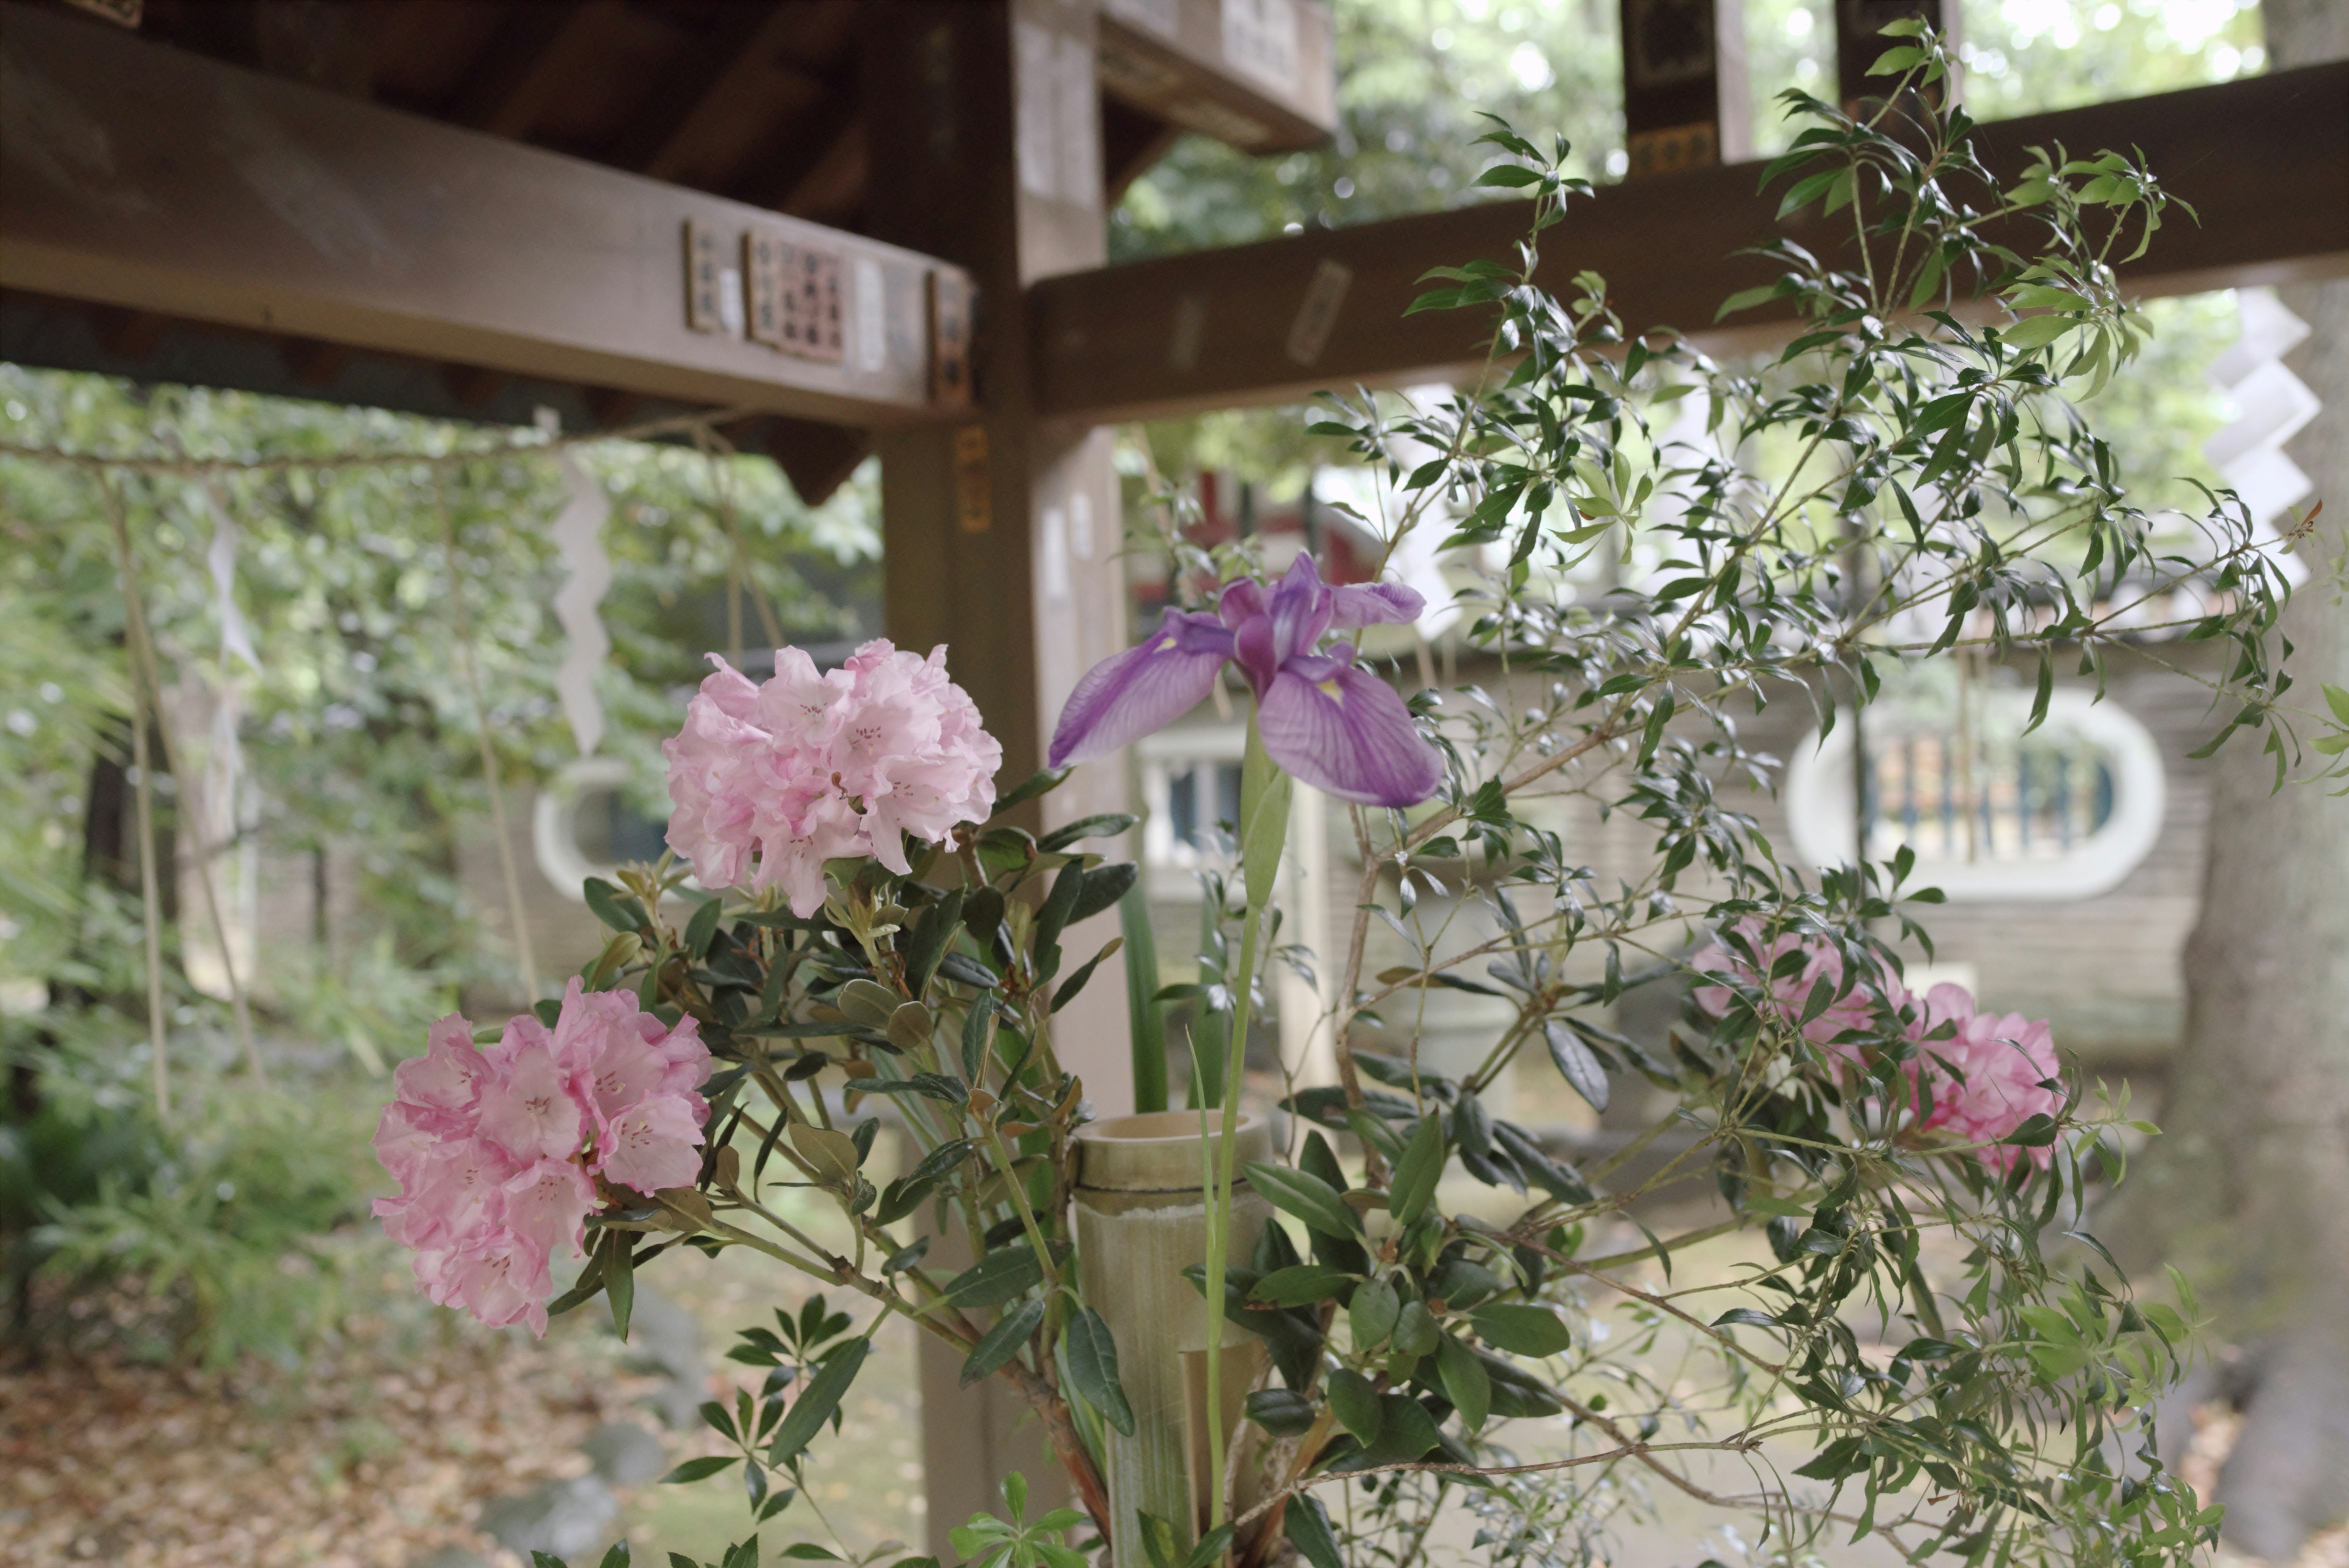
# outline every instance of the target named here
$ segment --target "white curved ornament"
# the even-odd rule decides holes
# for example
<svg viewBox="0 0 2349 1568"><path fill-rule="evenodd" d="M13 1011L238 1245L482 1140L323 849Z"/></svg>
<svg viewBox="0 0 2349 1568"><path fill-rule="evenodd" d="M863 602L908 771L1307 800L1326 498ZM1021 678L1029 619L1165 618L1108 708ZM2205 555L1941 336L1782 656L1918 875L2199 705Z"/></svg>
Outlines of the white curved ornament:
<svg viewBox="0 0 2349 1568"><path fill-rule="evenodd" d="M568 574L554 602L557 617L566 635L566 649L555 678L555 688L582 757L593 755L600 743L605 722L595 685L596 675L611 649L610 639L598 613L599 603L611 584L613 573L599 535L611 510L608 499L566 451L556 459L569 499L549 529Z"/></svg>
<svg viewBox="0 0 2349 1568"><path fill-rule="evenodd" d="M2118 886L2147 855L2160 836L2166 807L2166 785L2159 745L2142 723L2110 702L2097 703L2085 691L2060 690L2052 692L2044 730L2077 736L2103 753L2114 789L2111 814L2095 830L2061 855L2030 859L1920 857L1909 886L1940 888L1951 901L2061 900L2094 898ZM1852 794L1852 727L1847 719L1819 742L1797 744L1789 760L1783 791L1791 836L1800 857L1814 868L1849 864L1857 831ZM2030 702L2022 693L1986 694L1986 718L2007 721L2019 732Z"/></svg>

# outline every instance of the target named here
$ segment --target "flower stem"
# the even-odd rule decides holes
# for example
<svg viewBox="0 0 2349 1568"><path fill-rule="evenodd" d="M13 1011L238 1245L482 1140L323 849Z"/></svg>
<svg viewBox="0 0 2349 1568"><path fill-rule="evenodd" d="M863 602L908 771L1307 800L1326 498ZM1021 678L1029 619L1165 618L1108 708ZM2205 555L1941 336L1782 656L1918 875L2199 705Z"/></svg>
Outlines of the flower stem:
<svg viewBox="0 0 2349 1568"><path fill-rule="evenodd" d="M1233 983L1231 1030L1222 1097L1221 1139L1206 1203L1206 1313L1205 1411L1208 1441L1209 1526L1221 1525L1228 1512L1224 1490L1226 1432L1223 1407L1221 1345L1234 1197L1239 1105L1253 989L1265 914L1271 901L1286 837L1292 782L1270 762L1253 715L1248 727L1240 808L1240 844L1246 894L1241 954Z"/></svg>

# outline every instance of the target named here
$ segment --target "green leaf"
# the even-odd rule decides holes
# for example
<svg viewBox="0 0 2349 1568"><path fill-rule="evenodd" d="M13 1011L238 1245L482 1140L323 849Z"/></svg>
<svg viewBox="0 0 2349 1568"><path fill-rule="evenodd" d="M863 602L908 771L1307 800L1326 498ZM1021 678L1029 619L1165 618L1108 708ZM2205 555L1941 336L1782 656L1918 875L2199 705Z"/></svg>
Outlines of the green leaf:
<svg viewBox="0 0 2349 1568"><path fill-rule="evenodd" d="M973 1349L961 1369L959 1380L961 1386L969 1386L1006 1366L1043 1323L1047 1304L1040 1296L1030 1299L989 1331Z"/></svg>
<svg viewBox="0 0 2349 1568"><path fill-rule="evenodd" d="M1248 1418L1276 1436L1295 1436L1309 1430L1316 1417L1316 1407L1309 1398L1290 1389L1276 1387L1256 1390L1247 1396L1246 1405Z"/></svg>
<svg viewBox="0 0 2349 1568"><path fill-rule="evenodd" d="M1345 1568L1329 1516L1322 1503L1309 1493L1301 1493L1290 1498L1283 1517L1283 1534L1311 1568Z"/></svg>
<svg viewBox="0 0 2349 1568"><path fill-rule="evenodd" d="M1086 1306L1070 1320L1066 1332L1069 1366L1079 1392L1101 1413L1107 1423L1123 1436L1132 1437L1135 1431L1134 1417L1120 1380L1117 1353L1110 1326L1097 1311Z"/></svg>
<svg viewBox="0 0 2349 1568"><path fill-rule="evenodd" d="M1250 1293L1253 1299L1280 1307L1299 1306L1337 1295L1355 1276L1337 1269L1316 1264L1300 1264L1277 1270L1259 1280Z"/></svg>
<svg viewBox="0 0 2349 1568"><path fill-rule="evenodd" d="M1356 1351L1367 1353L1386 1341L1394 1329L1401 1308L1401 1300L1393 1285L1382 1279L1371 1279L1357 1288L1350 1303L1349 1326Z"/></svg>
<svg viewBox="0 0 2349 1568"><path fill-rule="evenodd" d="M1255 718L1250 717L1243 769L1240 831L1242 868L1247 902L1252 910L1268 908L1274 897L1280 859L1286 846L1292 782L1266 753Z"/></svg>
<svg viewBox="0 0 2349 1568"><path fill-rule="evenodd" d="M1303 1171L1258 1162L1247 1162L1242 1168L1248 1184L1278 1209L1303 1220L1310 1229L1341 1239L1360 1232L1360 1220L1338 1192L1319 1179Z"/></svg>
<svg viewBox="0 0 2349 1568"><path fill-rule="evenodd" d="M1162 1517L1144 1510L1138 1510L1136 1519L1145 1549L1154 1568L1182 1568L1184 1554L1179 1537L1171 1523Z"/></svg>
<svg viewBox="0 0 2349 1568"><path fill-rule="evenodd" d="M1731 296L1722 306L1716 315L1716 321L1724 318L1729 315L1767 303L1779 296L1778 286L1772 284L1742 290Z"/></svg>
<svg viewBox="0 0 2349 1568"><path fill-rule="evenodd" d="M905 950L906 990L916 998L924 994L962 919L966 890L957 887L928 905L916 920Z"/></svg>
<svg viewBox="0 0 2349 1568"><path fill-rule="evenodd" d="M688 920L681 940L683 950L698 961L706 956L723 911L723 898L714 896L702 900Z"/></svg>
<svg viewBox="0 0 2349 1568"><path fill-rule="evenodd" d="M997 798L993 816L999 817L1011 808L1056 788L1069 776L1072 769L1047 769L1033 774L1009 792Z"/></svg>
<svg viewBox="0 0 2349 1568"><path fill-rule="evenodd" d="M1034 1249L1022 1242L996 1248L952 1280L946 1288L945 1296L949 1304L964 1309L1000 1307L1039 1284L1043 1273Z"/></svg>
<svg viewBox="0 0 2349 1568"><path fill-rule="evenodd" d="M1513 164L1498 164L1485 171L1472 182L1475 186L1517 189L1540 183L1542 177L1537 171Z"/></svg>
<svg viewBox="0 0 2349 1568"><path fill-rule="evenodd" d="M1101 963L1120 950L1123 944L1123 937L1112 938L1097 953L1061 981L1053 989L1050 1011L1056 1014L1081 992Z"/></svg>
<svg viewBox="0 0 2349 1568"><path fill-rule="evenodd" d="M633 1251L636 1238L627 1232L614 1231L607 1245L604 1272L605 1289L616 1335L625 1343L628 1335L633 1306Z"/></svg>
<svg viewBox="0 0 2349 1568"><path fill-rule="evenodd" d="M1433 1110L1421 1120L1394 1170L1388 1208L1399 1224L1408 1225L1423 1214L1433 1201L1445 1161L1445 1147L1441 1116Z"/></svg>
<svg viewBox="0 0 2349 1568"><path fill-rule="evenodd" d="M1547 1306L1530 1303L1491 1303L1474 1309L1469 1317L1477 1333L1489 1344L1516 1355L1542 1358L1560 1354L1571 1346L1571 1331L1563 1319Z"/></svg>
<svg viewBox="0 0 2349 1568"><path fill-rule="evenodd" d="M628 1542L624 1539L616 1542L609 1548L597 1568L630 1568L631 1555Z"/></svg>
<svg viewBox="0 0 2349 1568"><path fill-rule="evenodd" d="M2344 725L2349 725L2349 689L2325 682L2322 688L2324 698L2335 719Z"/></svg>
<svg viewBox="0 0 2349 1568"><path fill-rule="evenodd" d="M739 1456L709 1456L689 1459L679 1464L662 1478L662 1484L684 1484L701 1480L718 1473L737 1462Z"/></svg>
<svg viewBox="0 0 2349 1568"><path fill-rule="evenodd" d="M1604 1112L1610 1097L1610 1085L1603 1066L1568 1019L1554 1018L1544 1023L1544 1038L1553 1061L1570 1086L1596 1109Z"/></svg>
<svg viewBox="0 0 2349 1568"><path fill-rule="evenodd" d="M623 932L637 932L648 925L641 902L603 878L590 877L583 882L583 894L588 908L605 925Z"/></svg>
<svg viewBox="0 0 2349 1568"><path fill-rule="evenodd" d="M1368 1378L1350 1369L1339 1368L1329 1373L1327 1383L1328 1400L1338 1421L1366 1448L1377 1438L1381 1426L1382 1413L1379 1394Z"/></svg>
<svg viewBox="0 0 2349 1568"><path fill-rule="evenodd" d="M1471 1349L1450 1335L1442 1336L1435 1352L1439 1376L1447 1396L1460 1414L1467 1430L1474 1432L1481 1428L1489 1416L1491 1406L1491 1383L1487 1372Z"/></svg>
<svg viewBox="0 0 2349 1568"><path fill-rule="evenodd" d="M1132 863L1116 863L1087 870L1071 918L1073 925L1118 904L1137 884L1140 867Z"/></svg>
<svg viewBox="0 0 2349 1568"><path fill-rule="evenodd" d="M1093 815L1075 820L1040 837L1038 843L1039 851L1056 852L1088 837L1109 837L1122 834L1134 826L1140 818L1127 812Z"/></svg>
<svg viewBox="0 0 2349 1568"><path fill-rule="evenodd" d="M1184 1568L1208 1568L1209 1564L1219 1563L1226 1555L1235 1533L1235 1527L1229 1522L1217 1527L1201 1538L1185 1559Z"/></svg>
<svg viewBox="0 0 2349 1568"><path fill-rule="evenodd" d="M792 1404L777 1429L768 1452L768 1464L780 1468L799 1456L835 1411L872 1349L870 1338L861 1337L851 1340L825 1359L795 1402Z"/></svg>

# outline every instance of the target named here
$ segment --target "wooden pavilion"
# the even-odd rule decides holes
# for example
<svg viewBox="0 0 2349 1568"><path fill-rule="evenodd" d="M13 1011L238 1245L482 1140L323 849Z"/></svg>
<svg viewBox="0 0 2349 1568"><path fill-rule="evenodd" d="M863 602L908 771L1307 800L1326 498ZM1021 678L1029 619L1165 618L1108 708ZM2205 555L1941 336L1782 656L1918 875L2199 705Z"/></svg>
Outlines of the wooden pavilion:
<svg viewBox="0 0 2349 1568"><path fill-rule="evenodd" d="M1336 130L1336 66L1327 0L0 0L0 358L516 424L549 406L572 431L623 428L666 413L723 410L729 440L771 455L812 502L875 452L882 462L888 630L904 645L947 642L1019 777L1038 765L1046 723L1081 671L1127 639L1111 422L1443 377L1477 359L1472 327L1445 312L1402 318L1426 267L1508 253L1523 218L1506 202L1107 268L1104 222L1121 190L1187 131L1259 153L1312 146ZM1994 172L2013 173L2031 146L2137 148L2199 223L2173 222L2125 276L2148 296L2349 273L2349 61L1986 126L1979 145ZM1606 275L1626 319L1708 331L1718 301L1761 276L1744 249L1770 231L1775 204L1738 161L1744 99L1733 0L1621 0L1631 179L1601 192L1546 243L1544 275ZM986 1503L990 1477L1039 1464L999 1396L959 1391L944 1360L924 1368L932 1534ZM1119 986L1095 983L1070 1032L1096 1103L1130 1101ZM1938 0L1837 0L1839 75L1853 96L1885 19L1941 10ZM1123 804L1124 771L1095 764L1050 807L1069 817ZM1761 342L1785 324L1766 320L1714 341Z"/></svg>

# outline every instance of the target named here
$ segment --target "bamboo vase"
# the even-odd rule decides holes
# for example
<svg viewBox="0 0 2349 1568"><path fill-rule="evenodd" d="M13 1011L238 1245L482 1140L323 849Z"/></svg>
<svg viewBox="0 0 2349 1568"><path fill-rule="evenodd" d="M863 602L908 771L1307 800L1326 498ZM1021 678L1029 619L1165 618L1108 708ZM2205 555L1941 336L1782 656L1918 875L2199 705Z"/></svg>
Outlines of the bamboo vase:
<svg viewBox="0 0 2349 1568"><path fill-rule="evenodd" d="M1079 1166L1074 1204L1081 1285L1087 1300L1104 1316L1116 1343L1122 1383L1136 1421L1132 1438L1105 1428L1113 1568L1151 1568L1135 1518L1143 1510L1171 1522L1187 1543L1203 1532L1211 1490L1205 1408L1206 1303L1182 1271L1205 1260L1206 1230L1200 1118L1196 1112L1164 1112L1110 1119L1078 1130ZM1262 1365L1262 1342L1217 1314L1222 1346L1223 1413L1228 1447L1235 1449L1247 1396ZM1247 1259L1273 1209L1242 1179L1236 1181L1229 1253L1236 1265ZM1273 1158L1268 1125L1261 1116L1243 1116L1236 1131L1239 1163ZM1210 1158L1220 1158L1221 1130L1212 1126L1205 1143Z"/></svg>

